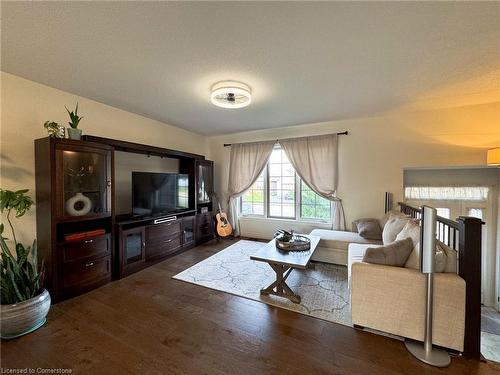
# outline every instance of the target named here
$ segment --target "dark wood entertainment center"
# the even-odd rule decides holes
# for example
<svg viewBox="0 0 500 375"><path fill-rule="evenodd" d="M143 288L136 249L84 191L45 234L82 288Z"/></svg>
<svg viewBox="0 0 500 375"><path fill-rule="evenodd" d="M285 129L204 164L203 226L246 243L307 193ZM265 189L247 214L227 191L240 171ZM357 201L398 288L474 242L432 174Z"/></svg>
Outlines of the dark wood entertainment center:
<svg viewBox="0 0 500 375"><path fill-rule="evenodd" d="M45 264L45 282L54 302L75 296L132 273L214 238L213 209L213 162L201 155L130 142L87 135L80 141L52 138L35 139L35 148L37 235L39 250L39 257ZM115 151L179 159L179 173L189 175L189 209L175 215L168 215L157 218L142 218L129 215L117 215L115 211Z"/></svg>

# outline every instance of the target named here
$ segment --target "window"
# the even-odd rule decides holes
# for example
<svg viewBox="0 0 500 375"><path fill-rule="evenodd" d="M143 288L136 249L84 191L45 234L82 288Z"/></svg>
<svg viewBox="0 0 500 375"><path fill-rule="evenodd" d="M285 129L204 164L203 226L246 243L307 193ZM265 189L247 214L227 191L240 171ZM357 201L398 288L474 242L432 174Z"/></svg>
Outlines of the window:
<svg viewBox="0 0 500 375"><path fill-rule="evenodd" d="M283 150L279 148L273 150L268 164L269 208L268 216L272 217L287 218L295 218L295 183L296 175L294 169Z"/></svg>
<svg viewBox="0 0 500 375"><path fill-rule="evenodd" d="M477 201L483 201L487 199L489 190L489 187L436 187L414 186L405 187L405 198L415 200L454 200Z"/></svg>
<svg viewBox="0 0 500 375"><path fill-rule="evenodd" d="M262 173L255 182L250 189L245 192L242 196L241 201L241 211L243 215L264 215L264 191L265 193L264 185L264 173Z"/></svg>
<svg viewBox="0 0 500 375"><path fill-rule="evenodd" d="M469 216L481 219L482 221L483 219L483 213L484 209L480 208L469 208L467 214Z"/></svg>
<svg viewBox="0 0 500 375"><path fill-rule="evenodd" d="M271 154L268 164L263 172L249 190L244 193L241 198L241 213L243 216L254 215L272 218L297 219L306 220L330 222L331 218L331 202L319 196L310 189L300 178L295 171L286 154L280 147L276 147Z"/></svg>
<svg viewBox="0 0 500 375"><path fill-rule="evenodd" d="M436 208L437 214L439 216L445 218L450 219L450 209L448 208Z"/></svg>
<svg viewBox="0 0 500 375"><path fill-rule="evenodd" d="M326 221L330 221L331 215L331 205L330 201L326 199L321 197L317 194L312 191L303 181L300 182L301 188L301 203L300 207L301 213L301 217L305 219L320 219Z"/></svg>

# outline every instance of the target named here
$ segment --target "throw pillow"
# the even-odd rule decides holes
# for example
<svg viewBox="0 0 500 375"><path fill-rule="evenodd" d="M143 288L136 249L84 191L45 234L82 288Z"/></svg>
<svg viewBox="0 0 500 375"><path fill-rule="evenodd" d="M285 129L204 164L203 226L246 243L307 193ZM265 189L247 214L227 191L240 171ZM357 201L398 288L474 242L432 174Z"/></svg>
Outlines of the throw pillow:
<svg viewBox="0 0 500 375"><path fill-rule="evenodd" d="M413 248L411 253L406 262L404 267L413 269L418 270L420 269L420 243L418 242Z"/></svg>
<svg viewBox="0 0 500 375"><path fill-rule="evenodd" d="M385 226L385 225L391 216L405 217L409 217L409 215L407 215L399 211L395 210L391 210L384 214L384 215L379 221L380 228L383 230Z"/></svg>
<svg viewBox="0 0 500 375"><path fill-rule="evenodd" d="M410 219L407 217L403 217L395 215L391 215L389 219L385 225L382 232L382 236L383 244L387 245L395 241L397 236L401 231Z"/></svg>
<svg viewBox="0 0 500 375"><path fill-rule="evenodd" d="M399 241L394 242L389 245L375 248L368 248L365 253L363 258L363 262L392 266L400 267L404 266L409 256L412 251L413 246L411 238L406 238L406 239Z"/></svg>
<svg viewBox="0 0 500 375"><path fill-rule="evenodd" d="M417 219L410 219L405 225L401 231L396 237L395 241L401 240L407 238L411 238L413 242L413 245L416 245L420 240L420 229L419 220Z"/></svg>
<svg viewBox="0 0 500 375"><path fill-rule="evenodd" d="M356 224L358 234L365 239L380 240L382 239L382 232L377 219L365 218L367 219L359 219L353 222Z"/></svg>
<svg viewBox="0 0 500 375"><path fill-rule="evenodd" d="M437 273L443 273L445 270L447 262L447 256L444 250L440 247L436 241L435 263L434 266L434 272Z"/></svg>
<svg viewBox="0 0 500 375"><path fill-rule="evenodd" d="M442 272L449 273L456 273L458 268L457 265L458 258L456 250L446 245L442 242L438 240L436 244L445 254L446 258L444 269Z"/></svg>
<svg viewBox="0 0 500 375"><path fill-rule="evenodd" d="M452 273L456 272L457 268L457 252L453 249L450 248L439 241L436 241L435 265L434 269L436 273L448 272ZM405 268L409 268L417 270L421 269L420 268L420 243L417 243L414 247L412 251L405 264Z"/></svg>

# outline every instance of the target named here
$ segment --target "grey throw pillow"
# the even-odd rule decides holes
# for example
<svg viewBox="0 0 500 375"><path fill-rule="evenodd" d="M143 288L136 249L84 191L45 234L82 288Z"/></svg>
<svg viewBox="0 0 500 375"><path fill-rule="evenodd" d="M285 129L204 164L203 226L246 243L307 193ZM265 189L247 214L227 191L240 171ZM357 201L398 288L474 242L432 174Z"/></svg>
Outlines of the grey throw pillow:
<svg viewBox="0 0 500 375"><path fill-rule="evenodd" d="M382 231L380 227L378 219L366 218L364 219L359 219L354 222L357 228L358 234L365 239L380 240L382 239Z"/></svg>
<svg viewBox="0 0 500 375"><path fill-rule="evenodd" d="M413 243L410 237L406 239L394 242L385 246L374 248L368 248L365 253L363 258L363 262L377 264L400 267L404 266L413 249Z"/></svg>

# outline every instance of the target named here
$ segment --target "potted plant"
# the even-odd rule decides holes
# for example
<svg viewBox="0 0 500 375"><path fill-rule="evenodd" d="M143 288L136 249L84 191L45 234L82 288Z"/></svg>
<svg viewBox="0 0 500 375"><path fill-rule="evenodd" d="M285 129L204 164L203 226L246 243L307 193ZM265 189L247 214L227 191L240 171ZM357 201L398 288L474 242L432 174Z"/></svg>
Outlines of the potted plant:
<svg viewBox="0 0 500 375"><path fill-rule="evenodd" d="M44 128L46 129L49 136L55 138L64 138L64 126L60 126L58 123L51 121L46 121L44 124Z"/></svg>
<svg viewBox="0 0 500 375"><path fill-rule="evenodd" d="M70 127L66 130L68 130L68 137L71 139L76 140L80 140L81 138L82 131L78 127L79 123L83 117L78 116L78 101L76 107L74 111L69 111L69 109L65 106L66 109L70 117L70 121L69 123Z"/></svg>
<svg viewBox="0 0 500 375"><path fill-rule="evenodd" d="M43 281L43 265L39 269L37 258L37 245L35 239L31 246L26 247L18 242L10 216L14 210L16 218L22 217L30 208L33 204L33 200L26 194L28 190L13 191L0 189L0 212L7 211L5 216L11 231L14 251L10 250L7 242L8 238L4 237L4 223L0 224L0 280L1 284L0 327L1 338L13 338L21 336L33 331L40 327L45 323L51 302L50 294L42 287Z"/></svg>

